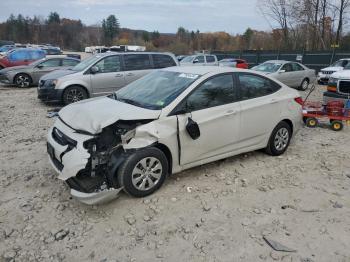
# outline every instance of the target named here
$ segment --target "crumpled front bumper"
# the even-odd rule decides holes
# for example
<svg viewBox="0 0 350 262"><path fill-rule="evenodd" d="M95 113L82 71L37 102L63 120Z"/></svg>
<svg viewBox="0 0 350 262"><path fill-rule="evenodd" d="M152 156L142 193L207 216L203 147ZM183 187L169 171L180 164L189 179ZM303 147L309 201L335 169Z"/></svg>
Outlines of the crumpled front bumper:
<svg viewBox="0 0 350 262"><path fill-rule="evenodd" d="M67 126L58 118L53 127L49 129L48 136L48 148L52 147L54 151L53 153L49 153L49 160L52 166L58 174L59 179L66 181L70 178L74 177L82 170L86 168L90 155L87 150L83 146L84 142L92 138L92 136L77 133L72 129ZM118 197L118 195L122 188L117 189L113 188L102 190L98 192L89 193L81 192L75 189L71 188L71 195L80 202L90 205L101 204L108 202ZM55 127L65 135L77 142L76 147L68 151L68 146L59 144L55 139L53 133Z"/></svg>
<svg viewBox="0 0 350 262"><path fill-rule="evenodd" d="M76 199L81 202L86 204L89 205L103 204L111 201L115 199L119 196L119 192L123 189L121 188L117 188L119 189L107 189L99 192L93 193L85 193L72 189L71 190L71 195Z"/></svg>

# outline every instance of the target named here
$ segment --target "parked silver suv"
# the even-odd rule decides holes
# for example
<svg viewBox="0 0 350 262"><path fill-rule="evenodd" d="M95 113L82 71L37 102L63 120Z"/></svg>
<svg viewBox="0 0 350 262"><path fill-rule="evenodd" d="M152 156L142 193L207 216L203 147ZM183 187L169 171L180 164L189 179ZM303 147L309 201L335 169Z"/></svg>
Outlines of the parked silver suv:
<svg viewBox="0 0 350 262"><path fill-rule="evenodd" d="M161 68L169 67L178 65L177 59L171 53L141 52L119 53L111 52L109 53L99 54L89 57L71 69L67 70L58 70L50 73L42 77L39 82L38 91L38 98L44 101L50 101L61 102L68 104L88 98L97 96L106 95L111 93L140 78L153 70Z"/></svg>

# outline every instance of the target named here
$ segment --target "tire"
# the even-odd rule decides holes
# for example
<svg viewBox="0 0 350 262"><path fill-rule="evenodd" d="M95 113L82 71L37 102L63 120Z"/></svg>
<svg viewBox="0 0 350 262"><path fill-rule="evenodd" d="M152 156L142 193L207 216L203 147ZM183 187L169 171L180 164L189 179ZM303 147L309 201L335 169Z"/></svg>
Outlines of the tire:
<svg viewBox="0 0 350 262"><path fill-rule="evenodd" d="M272 156L278 156L283 154L287 149L290 143L291 138L292 136L292 132L291 128L289 124L283 121L282 121L273 130L268 143L267 147L265 148L265 152L268 154Z"/></svg>
<svg viewBox="0 0 350 262"><path fill-rule="evenodd" d="M153 193L161 187L165 180L167 176L168 170L168 162L166 157L162 151L157 148L151 147L137 151L128 157L118 170L117 175L118 183L120 187L123 187L125 192L132 196L137 197L144 197L149 195ZM155 183L152 185L149 183L151 182ZM153 166L154 171L151 171Z"/></svg>
<svg viewBox="0 0 350 262"><path fill-rule="evenodd" d="M315 118L311 117L306 119L306 123L305 123L307 127L312 128L313 128L317 127L318 123L318 120Z"/></svg>
<svg viewBox="0 0 350 262"><path fill-rule="evenodd" d="M66 105L83 100L88 98L88 95L85 89L79 86L73 86L66 88L66 89L63 94L63 103Z"/></svg>
<svg viewBox="0 0 350 262"><path fill-rule="evenodd" d="M330 126L333 131L340 131L342 130L344 126L342 121L337 120L333 120L332 119L331 124Z"/></svg>
<svg viewBox="0 0 350 262"><path fill-rule="evenodd" d="M28 74L22 73L20 73L16 75L14 79L14 83L17 87L21 88L25 88L30 86L32 84L32 80L30 76Z"/></svg>
<svg viewBox="0 0 350 262"><path fill-rule="evenodd" d="M304 91L306 91L308 89L309 85L309 80L308 79L304 79L299 87L299 90Z"/></svg>

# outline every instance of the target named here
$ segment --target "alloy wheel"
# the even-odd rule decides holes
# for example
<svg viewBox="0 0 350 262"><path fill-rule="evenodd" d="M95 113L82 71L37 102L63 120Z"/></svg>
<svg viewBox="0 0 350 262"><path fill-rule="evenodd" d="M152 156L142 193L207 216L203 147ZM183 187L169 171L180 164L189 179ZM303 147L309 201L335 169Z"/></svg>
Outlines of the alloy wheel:
<svg viewBox="0 0 350 262"><path fill-rule="evenodd" d="M162 175L163 168L161 162L157 158L153 157L148 157L141 159L135 166L132 172L132 182L133 186L139 190L144 191L146 191L152 189L159 182Z"/></svg>
<svg viewBox="0 0 350 262"><path fill-rule="evenodd" d="M72 89L68 91L67 96L67 101L70 101L68 102L73 103L84 99L84 93L77 89Z"/></svg>
<svg viewBox="0 0 350 262"><path fill-rule="evenodd" d="M16 85L22 88L27 87L30 85L30 80L28 76L24 75L19 75L18 77L17 75L16 81Z"/></svg>
<svg viewBox="0 0 350 262"><path fill-rule="evenodd" d="M282 127L284 128L279 129L276 134L274 139L274 143L276 150L280 151L284 150L287 146L289 141L289 131L286 129L288 128Z"/></svg>

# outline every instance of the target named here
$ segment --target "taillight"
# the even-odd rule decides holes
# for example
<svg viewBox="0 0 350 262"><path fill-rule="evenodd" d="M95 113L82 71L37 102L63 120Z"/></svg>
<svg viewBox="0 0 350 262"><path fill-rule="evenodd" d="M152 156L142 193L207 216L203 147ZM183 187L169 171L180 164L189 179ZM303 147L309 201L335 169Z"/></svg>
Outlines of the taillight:
<svg viewBox="0 0 350 262"><path fill-rule="evenodd" d="M301 105L303 105L303 101L302 97L298 97L294 98L295 101L296 102Z"/></svg>
<svg viewBox="0 0 350 262"><path fill-rule="evenodd" d="M337 87L333 86L327 86L327 91L333 92L337 92Z"/></svg>

